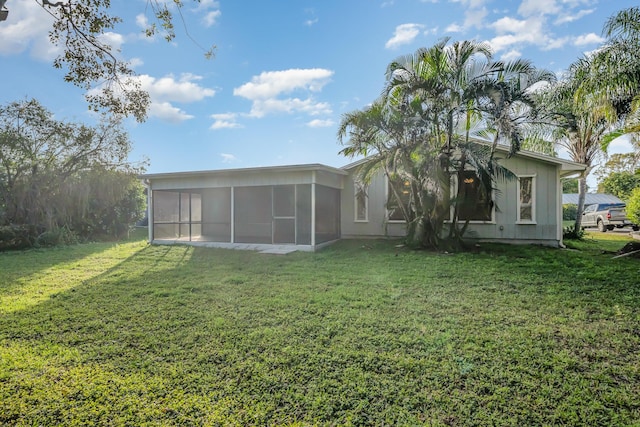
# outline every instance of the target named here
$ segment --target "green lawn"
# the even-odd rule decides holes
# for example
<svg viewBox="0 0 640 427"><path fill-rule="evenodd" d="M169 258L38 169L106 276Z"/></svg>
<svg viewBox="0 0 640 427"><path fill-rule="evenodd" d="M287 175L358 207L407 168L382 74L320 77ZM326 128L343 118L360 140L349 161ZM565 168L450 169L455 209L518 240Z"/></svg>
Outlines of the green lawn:
<svg viewBox="0 0 640 427"><path fill-rule="evenodd" d="M148 246L142 240L0 254L0 425L134 425L512 425L640 425L640 260L625 258L615 260L600 251L620 249L627 237L607 233L560 250L533 247L483 246L476 253L429 253L396 248L394 242L344 241L317 253L295 253L283 256L203 248Z"/></svg>

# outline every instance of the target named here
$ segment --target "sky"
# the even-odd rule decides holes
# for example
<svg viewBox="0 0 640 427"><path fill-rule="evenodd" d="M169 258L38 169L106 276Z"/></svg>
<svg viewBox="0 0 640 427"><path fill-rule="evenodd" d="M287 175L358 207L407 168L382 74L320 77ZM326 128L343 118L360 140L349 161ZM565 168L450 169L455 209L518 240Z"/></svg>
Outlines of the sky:
<svg viewBox="0 0 640 427"><path fill-rule="evenodd" d="M120 51L119 57L132 63L143 88L149 92L152 101L148 118L143 124L128 119L125 124L133 145L131 161L149 160L148 173L318 163L339 167L352 161L340 155L337 128L343 114L366 107L382 93L386 66L398 57L411 54L421 47L430 47L444 37L490 42L496 59L524 58L559 75L576 59L598 48L603 41L601 30L606 19L619 10L638 5L638 1L618 0L200 0L184 0L183 21L176 20L176 39L168 44L161 36L146 38L142 30L153 18L145 0L112 0L112 11L124 21L104 38ZM0 65L3 77L0 89L0 104L35 98L61 120L96 124L96 115L89 112L81 89L63 81L63 71L54 69L51 63L59 51L47 39L52 20L40 6L41 0L7 0L8 19L0 23ZM628 141L616 140L609 153L631 151ZM203 49L215 44L215 58L206 60Z"/></svg>

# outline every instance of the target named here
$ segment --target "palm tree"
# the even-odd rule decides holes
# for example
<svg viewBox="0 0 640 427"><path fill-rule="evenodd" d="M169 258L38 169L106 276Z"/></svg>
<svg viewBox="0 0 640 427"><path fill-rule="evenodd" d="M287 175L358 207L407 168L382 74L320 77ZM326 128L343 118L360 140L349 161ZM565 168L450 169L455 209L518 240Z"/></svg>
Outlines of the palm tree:
<svg viewBox="0 0 640 427"><path fill-rule="evenodd" d="M637 54L640 44L640 8L634 7L620 11L608 19L602 32L608 39L601 49L593 54L579 59L571 65L564 80L542 94L543 104L555 127L556 142L567 151L573 161L584 164L588 167L579 178L579 199L575 230L580 229L586 191L586 179L599 156L606 156L608 143L622 134L640 131L640 58Z"/></svg>
<svg viewBox="0 0 640 427"><path fill-rule="evenodd" d="M498 164L495 154L495 144L502 140L509 141L513 153L519 149L520 138L513 139L520 124L533 110L527 91L534 83L549 78L550 73L540 73L526 61L507 63L492 61L489 44L470 41L449 43L446 38L430 48L417 50L413 55L401 57L389 65L386 74L387 83L380 99L366 110L344 115L338 134L340 141L348 146L341 152L347 155L375 153L368 164L384 165L386 177L400 176L412 185L410 206L404 207L411 241L437 247L444 242L441 238L443 225L450 215L450 207L453 203L453 215L449 230L449 240L460 242L469 222L458 228L458 197L451 197L450 191L453 174L459 177L471 166L489 195L496 179L511 176ZM493 136L493 147L489 150L471 142L473 129L478 125Z"/></svg>
<svg viewBox="0 0 640 427"><path fill-rule="evenodd" d="M590 77L593 58L586 57L580 59L571 65L565 78L556 84L549 87L540 94L540 103L544 108L553 128L553 136L557 145L566 150L572 161L585 165L586 169L578 179L578 203L576 220L574 226L576 230L580 230L586 192L586 180L598 158L605 155L608 143L620 134L614 125L618 122L618 117L614 103L599 92L588 93L584 91L584 81Z"/></svg>
<svg viewBox="0 0 640 427"><path fill-rule="evenodd" d="M626 133L640 132L640 57L638 53L640 46L640 7L633 7L620 11L609 18L603 28L603 33L607 38L606 44L589 58L589 67L582 70L582 75L578 76L581 81L575 92L576 102L586 97L597 99L602 103L611 104L616 110L618 117L624 120L621 132Z"/></svg>

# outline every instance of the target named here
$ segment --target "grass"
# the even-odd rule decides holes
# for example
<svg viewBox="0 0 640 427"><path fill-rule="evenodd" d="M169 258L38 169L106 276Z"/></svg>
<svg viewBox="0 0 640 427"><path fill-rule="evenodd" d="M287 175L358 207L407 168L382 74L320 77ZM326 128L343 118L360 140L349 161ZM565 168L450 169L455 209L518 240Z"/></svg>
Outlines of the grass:
<svg viewBox="0 0 640 427"><path fill-rule="evenodd" d="M203 248L150 246L137 239L117 244L96 243L65 248L0 254L0 424L13 425L463 425L640 425L640 261L626 258L613 260L601 250L619 250L627 237L595 233L566 251L535 247L486 246L473 253L450 254L410 251L382 241L344 241L315 254L297 253L281 256Z"/></svg>

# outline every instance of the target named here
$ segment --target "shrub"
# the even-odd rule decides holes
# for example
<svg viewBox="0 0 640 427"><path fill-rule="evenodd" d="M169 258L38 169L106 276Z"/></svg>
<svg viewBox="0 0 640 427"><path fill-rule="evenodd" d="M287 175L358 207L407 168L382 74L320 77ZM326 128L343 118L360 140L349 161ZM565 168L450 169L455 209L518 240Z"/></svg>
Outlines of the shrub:
<svg viewBox="0 0 640 427"><path fill-rule="evenodd" d="M572 220L572 221L576 220L577 214L577 205L575 204L563 204L563 220Z"/></svg>
<svg viewBox="0 0 640 427"><path fill-rule="evenodd" d="M37 238L37 245L44 247L77 244L79 241L77 235L67 227L61 227L41 233Z"/></svg>
<svg viewBox="0 0 640 427"><path fill-rule="evenodd" d="M36 227L28 225L7 225L3 226L0 226L0 251L19 249L25 249L33 247L36 241L39 230Z"/></svg>
<svg viewBox="0 0 640 427"><path fill-rule="evenodd" d="M636 187L631 193L630 197L626 206L626 213L630 220L636 224L640 225L640 187Z"/></svg>
<svg viewBox="0 0 640 427"><path fill-rule="evenodd" d="M563 228L563 239L568 240L580 240L584 237L585 231L581 227L577 229L576 229L574 225L572 225Z"/></svg>

